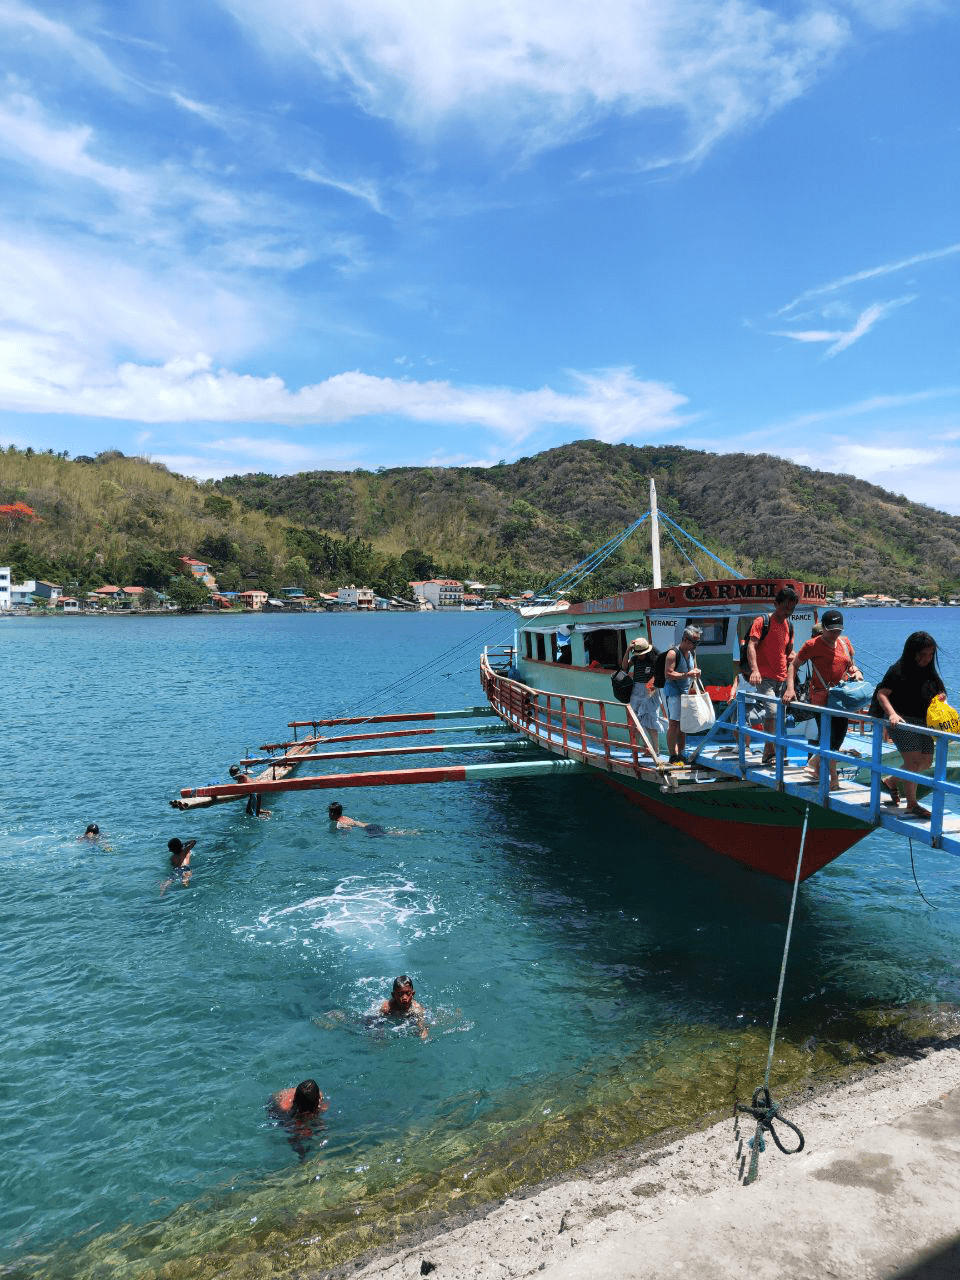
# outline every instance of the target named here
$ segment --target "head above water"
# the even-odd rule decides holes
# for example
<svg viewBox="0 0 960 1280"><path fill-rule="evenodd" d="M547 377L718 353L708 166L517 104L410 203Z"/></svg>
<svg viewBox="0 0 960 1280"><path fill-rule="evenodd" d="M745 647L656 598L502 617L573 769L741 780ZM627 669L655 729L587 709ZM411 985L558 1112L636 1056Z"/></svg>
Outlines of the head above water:
<svg viewBox="0 0 960 1280"><path fill-rule="evenodd" d="M231 778L236 778L244 772L238 764L234 764L230 766L228 771Z"/></svg>
<svg viewBox="0 0 960 1280"><path fill-rule="evenodd" d="M295 1088L292 1106L294 1111L299 1113L308 1114L314 1113L319 1109L322 1095L316 1080L308 1079L299 1083Z"/></svg>
<svg viewBox="0 0 960 1280"><path fill-rule="evenodd" d="M331 821L338 821L343 815L343 806L338 802L331 802L328 807L328 815Z"/></svg>
<svg viewBox="0 0 960 1280"><path fill-rule="evenodd" d="M96 836L100 834L99 826L95 823L90 823L85 830L85 835L90 836Z"/></svg>
<svg viewBox="0 0 960 1280"><path fill-rule="evenodd" d="M184 843L179 840L179 838L173 837L168 842L168 849L171 854L171 864L175 866L180 865L196 844L196 839L190 839Z"/></svg>

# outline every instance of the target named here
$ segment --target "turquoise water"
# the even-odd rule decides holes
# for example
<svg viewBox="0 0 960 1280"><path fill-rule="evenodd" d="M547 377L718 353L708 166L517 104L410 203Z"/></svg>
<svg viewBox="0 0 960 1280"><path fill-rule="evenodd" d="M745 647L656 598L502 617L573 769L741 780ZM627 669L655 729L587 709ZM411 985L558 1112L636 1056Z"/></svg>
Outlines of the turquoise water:
<svg viewBox="0 0 960 1280"><path fill-rule="evenodd" d="M0 620L8 747L1 821L4 1068L0 1074L0 1260L24 1275L140 1274L151 1258L237 1247L305 1212L355 1214L391 1187L420 1186L422 1204L449 1202L446 1176L498 1142L540 1176L570 1163L572 1142L609 1146L636 1134L631 1109L656 1084L703 1072L707 1053L769 1024L790 891L707 854L589 778L343 791L346 812L403 833L380 839L328 830L325 791L275 796L269 820L248 819L237 805L183 814L168 807L180 788L225 778L229 763L286 734L286 721L318 715L473 706L481 701L476 662L479 644L507 638L510 620L483 614L342 616ZM954 858L916 846L917 875L934 911L918 898L905 842L877 832L803 887L785 996L783 1036L798 1043L850 1014L917 1003L932 1012L960 1001L960 867ZM880 675L910 630L926 628L938 638L947 688L960 693L960 617L955 609L850 612L848 629L869 674ZM311 1074L330 1098L324 1131L303 1166L263 1111L268 1094ZM367 1021L398 972L412 973L432 1024L428 1041ZM169 836L197 837L192 885L161 893ZM76 840L91 820L105 832L103 846Z"/></svg>

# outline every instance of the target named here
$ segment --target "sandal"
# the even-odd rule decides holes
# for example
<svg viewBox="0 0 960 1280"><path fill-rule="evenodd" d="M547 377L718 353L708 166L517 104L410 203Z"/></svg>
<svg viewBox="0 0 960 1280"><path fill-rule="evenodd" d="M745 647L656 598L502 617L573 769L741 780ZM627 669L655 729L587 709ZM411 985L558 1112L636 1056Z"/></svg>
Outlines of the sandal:
<svg viewBox="0 0 960 1280"><path fill-rule="evenodd" d="M927 820L931 818L931 812L919 804L915 804L906 810L906 816L922 820Z"/></svg>
<svg viewBox="0 0 960 1280"><path fill-rule="evenodd" d="M881 788L889 794L890 799L884 803L894 807L900 806L900 795L896 779L881 779Z"/></svg>

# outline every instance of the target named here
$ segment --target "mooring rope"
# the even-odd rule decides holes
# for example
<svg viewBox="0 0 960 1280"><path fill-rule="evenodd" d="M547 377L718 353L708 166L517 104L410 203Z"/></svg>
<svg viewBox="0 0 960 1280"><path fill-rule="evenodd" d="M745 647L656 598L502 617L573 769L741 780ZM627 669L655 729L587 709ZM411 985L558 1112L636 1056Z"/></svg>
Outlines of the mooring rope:
<svg viewBox="0 0 960 1280"><path fill-rule="evenodd" d="M804 1138L799 1128L780 1114L779 1104L772 1102L769 1086L788 957L809 820L809 805L806 805L784 946L763 1086L755 1090L750 1105L735 1103L735 1115L741 1112L750 1113L757 1122L755 1134L750 1143L752 1150L748 1174L744 1179L744 1185L748 1185L758 1178L759 1154L765 1149L763 1130L769 1131L777 1147L785 1154L797 1154L804 1148ZM797 1134L800 1143L794 1148L785 1147L774 1127L775 1119Z"/></svg>
<svg viewBox="0 0 960 1280"><path fill-rule="evenodd" d="M915 867L913 841L912 836L908 841L910 853L911 867L915 884L920 897L932 909L939 909L936 905L930 902L923 893L918 881Z"/></svg>

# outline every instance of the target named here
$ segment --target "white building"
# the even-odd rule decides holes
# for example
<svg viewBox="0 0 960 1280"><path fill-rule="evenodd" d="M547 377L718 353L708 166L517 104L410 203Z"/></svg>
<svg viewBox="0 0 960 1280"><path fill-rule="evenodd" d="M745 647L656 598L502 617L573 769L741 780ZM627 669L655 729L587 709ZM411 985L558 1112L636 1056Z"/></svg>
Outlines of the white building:
<svg viewBox="0 0 960 1280"><path fill-rule="evenodd" d="M372 588L366 587L357 588L352 583L350 587L338 587L337 599L340 604L361 610L373 610L375 606L375 596Z"/></svg>
<svg viewBox="0 0 960 1280"><path fill-rule="evenodd" d="M9 610L11 607L11 571L10 567L0 567L0 610Z"/></svg>
<svg viewBox="0 0 960 1280"><path fill-rule="evenodd" d="M434 579L410 584L417 598L424 600L436 609L443 608L460 609L463 599L463 584L459 581L447 579Z"/></svg>
<svg viewBox="0 0 960 1280"><path fill-rule="evenodd" d="M11 605L16 606L21 605L28 606L33 605L37 599L55 606L60 597L63 593L60 585L50 583L44 580L27 580L21 584L10 584Z"/></svg>

